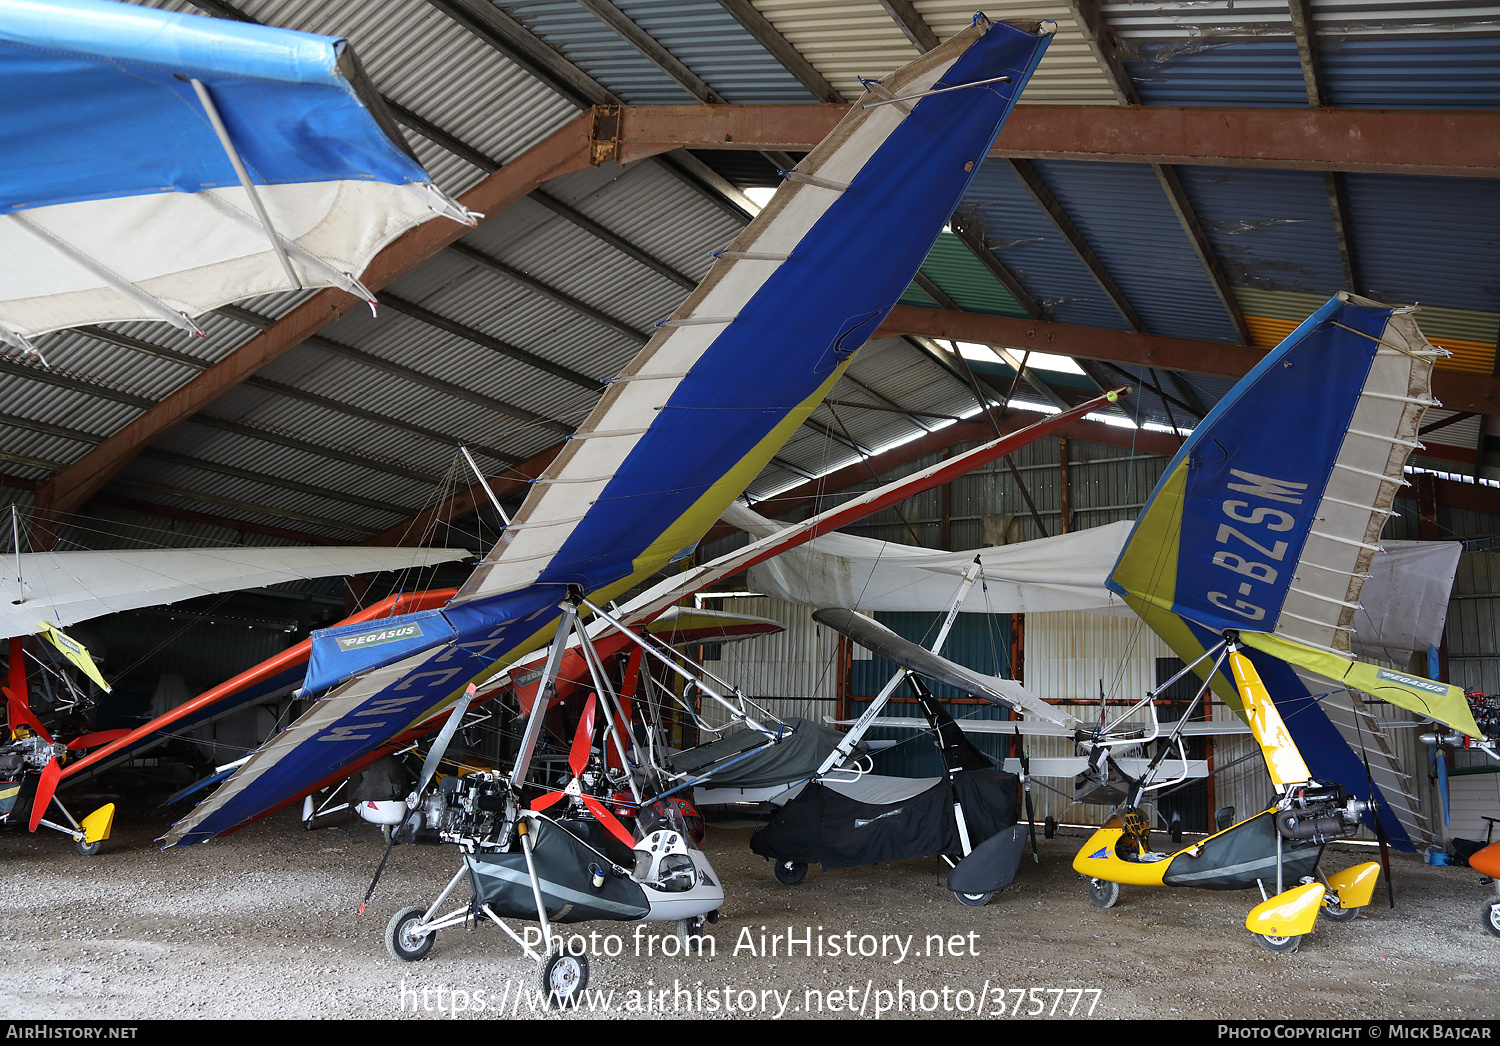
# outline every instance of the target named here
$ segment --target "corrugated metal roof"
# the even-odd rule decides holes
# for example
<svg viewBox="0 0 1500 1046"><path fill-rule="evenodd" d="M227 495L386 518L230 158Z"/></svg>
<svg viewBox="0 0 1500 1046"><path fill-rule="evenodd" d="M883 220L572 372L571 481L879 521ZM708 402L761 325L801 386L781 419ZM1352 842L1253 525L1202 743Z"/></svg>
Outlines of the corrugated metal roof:
<svg viewBox="0 0 1500 1046"><path fill-rule="evenodd" d="M375 320L356 309L320 333L368 357L305 343L262 369L261 376L348 406L345 410L246 385L220 396L205 412L265 430L260 437L184 424L156 446L280 478L282 487L142 458L122 475L120 494L293 529L331 534L329 525L253 511L252 505L377 530L390 514L289 489L320 482L343 494L408 505L435 494L377 464L441 474L459 437L482 444L481 461L529 457L559 442L560 430L501 415L496 400L571 425L588 412L594 393L388 308ZM538 202L520 200L463 241L555 290L548 295L446 250L392 284L391 293L594 378L615 374L687 288ZM259 21L350 38L380 91L496 162L511 160L578 112L577 107L425 1L241 0L240 7ZM1443 365L1489 374L1500 320L1500 208L1490 180L1345 175L1360 291L1424 305L1422 328L1457 354ZM84 453L88 442L27 427L27 419L105 437L249 340L257 328L227 316L208 316L203 340L149 323L118 328L185 359L171 359L71 331L42 340L54 374L6 359L0 410L22 420L1 428L8 476L38 480ZM1500 8L1493 4L1314 0L1313 15L1328 94L1334 105L1497 108ZM1260 345L1273 343L1343 282L1321 173L1184 167L1178 172ZM1215 0L1191 4L1107 2L1100 12L1123 45L1146 104L1307 105L1283 0ZM1153 333L1228 342L1234 334L1149 167L1052 161L1035 165ZM675 169L650 160L624 169L605 164L549 182L545 192L692 280L741 226ZM1126 323L1006 164L983 166L959 209L1055 322L1120 331ZM811 93L712 0L621 0L619 8L730 102L809 101ZM758 9L838 88L853 97L857 75L884 76L917 52L877 0L756 0ZM551 0L505 8L627 101L690 101L688 94L573 0ZM836 397L951 415L973 410L973 392L906 341L894 340L855 364ZM1065 3L1019 0L986 11L993 19L1054 19L1060 28L1022 103L1112 105L1115 99ZM923 269L963 309L1020 316L1004 289L953 237L943 236ZM877 449L941 423L874 409L837 408L855 441ZM851 450L808 428L781 451L785 461L808 473L857 460ZM458 192L483 175L479 167L411 132L408 137L441 186ZM961 0L914 0L917 11L941 39L968 25L974 11ZM368 465L328 461L270 438L273 434L366 456ZM284 315L308 295L289 293L245 305L269 320ZM803 482L797 473L773 464L751 488L762 492ZM1210 404L1233 383L1193 375L1191 387ZM1135 402L1146 418L1165 422L1166 407L1146 391ZM633 336L557 299L566 295L638 332ZM1441 442L1474 445L1456 424ZM1092 522L1129 508L1088 507ZM839 425L825 406L814 419L836 432ZM936 304L914 287L903 301ZM194 11L184 0L156 5Z"/></svg>
<svg viewBox="0 0 1500 1046"><path fill-rule="evenodd" d="M1152 333L1217 341L1235 341L1235 334L1227 316L1151 168L1138 165L1037 160L1035 167Z"/></svg>

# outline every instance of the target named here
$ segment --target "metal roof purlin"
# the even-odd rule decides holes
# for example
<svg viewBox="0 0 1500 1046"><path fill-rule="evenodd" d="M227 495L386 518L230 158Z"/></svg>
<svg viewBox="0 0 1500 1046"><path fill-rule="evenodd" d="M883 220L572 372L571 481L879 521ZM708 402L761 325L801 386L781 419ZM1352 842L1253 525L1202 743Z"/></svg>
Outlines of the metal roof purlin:
<svg viewBox="0 0 1500 1046"><path fill-rule="evenodd" d="M1318 45L1312 17L1310 0L1288 0L1291 23L1296 44L1309 107L1322 109L1326 104L1326 94L1318 56ZM1324 179L1337 247L1343 271L1345 286L1352 291L1359 291L1350 227L1348 203L1342 177L1337 171L1324 171Z"/></svg>
<svg viewBox="0 0 1500 1046"><path fill-rule="evenodd" d="M844 100L840 94L817 70L753 5L750 0L719 0L719 4L729 14L820 102L837 103Z"/></svg>
<svg viewBox="0 0 1500 1046"><path fill-rule="evenodd" d="M1152 168L1179 222L1226 313L1241 344L1249 344L1251 339L1248 327L1228 279L1200 223L1175 170L1168 164L1151 164ZM1113 91L1123 104L1138 105L1140 98L1120 59L1117 41L1093 0L1069 0L1072 12ZM1138 320L1126 317L1137 330L1143 329Z"/></svg>
<svg viewBox="0 0 1500 1046"><path fill-rule="evenodd" d="M897 24L912 43L922 54L938 46L941 41L909 0L879 0L881 5Z"/></svg>
<svg viewBox="0 0 1500 1046"><path fill-rule="evenodd" d="M1011 159L1010 163L1017 176L1033 199L1043 210L1064 240L1092 275L1096 282L1131 328L1137 332L1145 331L1146 327L1130 302L1031 163L1023 159Z"/></svg>
<svg viewBox="0 0 1500 1046"><path fill-rule="evenodd" d="M606 104L618 104L621 100L608 89L538 38L517 21L487 0L427 0L430 4L560 94L582 107Z"/></svg>
<svg viewBox="0 0 1500 1046"><path fill-rule="evenodd" d="M679 60L663 45L607 0L577 0L580 6L587 10L638 51L664 73L702 102L707 103L719 103L723 101L710 85Z"/></svg>
<svg viewBox="0 0 1500 1046"><path fill-rule="evenodd" d="M453 320L415 303L389 293L380 293L379 298L381 304L427 325L435 327L508 358L525 364L560 379L593 391L602 391L600 381L544 358L489 334Z"/></svg>

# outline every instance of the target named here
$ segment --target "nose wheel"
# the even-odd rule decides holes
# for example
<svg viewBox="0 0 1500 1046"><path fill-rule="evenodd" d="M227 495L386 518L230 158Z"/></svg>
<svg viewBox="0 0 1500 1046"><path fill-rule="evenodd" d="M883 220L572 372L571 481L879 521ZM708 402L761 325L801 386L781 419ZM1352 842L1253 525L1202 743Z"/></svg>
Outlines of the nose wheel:
<svg viewBox="0 0 1500 1046"><path fill-rule="evenodd" d="M1116 905L1120 895L1120 885L1114 882L1091 877L1089 881L1089 892L1092 903L1097 907L1108 909Z"/></svg>

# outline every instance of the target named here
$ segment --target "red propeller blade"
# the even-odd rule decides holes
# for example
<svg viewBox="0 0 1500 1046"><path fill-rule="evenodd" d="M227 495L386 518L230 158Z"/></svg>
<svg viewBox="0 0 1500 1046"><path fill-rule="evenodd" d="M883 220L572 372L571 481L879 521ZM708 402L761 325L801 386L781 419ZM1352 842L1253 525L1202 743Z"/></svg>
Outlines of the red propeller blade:
<svg viewBox="0 0 1500 1046"><path fill-rule="evenodd" d="M600 800L592 796L584 795L582 799L587 808L595 815L604 827L627 847L634 847L635 840L631 834Z"/></svg>
<svg viewBox="0 0 1500 1046"><path fill-rule="evenodd" d="M573 744L570 751L569 765L575 778L579 778L588 764L593 741L596 707L596 695L591 694L588 699L578 725Z"/></svg>
<svg viewBox="0 0 1500 1046"><path fill-rule="evenodd" d="M41 771L32 807L29 829L34 832L51 803L61 775L61 767L54 757Z"/></svg>

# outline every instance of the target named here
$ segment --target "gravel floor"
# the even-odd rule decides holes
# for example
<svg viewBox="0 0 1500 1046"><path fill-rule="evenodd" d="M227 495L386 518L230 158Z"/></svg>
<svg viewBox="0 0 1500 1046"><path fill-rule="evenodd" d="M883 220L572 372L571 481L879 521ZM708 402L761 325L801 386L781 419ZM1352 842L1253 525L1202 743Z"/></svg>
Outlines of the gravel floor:
<svg viewBox="0 0 1500 1046"><path fill-rule="evenodd" d="M728 892L710 957L680 957L657 925L593 924L589 1005L567 1014L529 1012L535 967L494 927L444 931L426 960L403 965L387 955L383 932L393 911L432 898L458 867L452 848L397 847L368 911L356 912L384 848L377 830L358 823L304 833L291 810L213 844L163 852L152 842L170 823L166 813L123 810L100 856L81 859L68 839L49 832L0 835L0 861L5 861L0 1006L11 1019L276 1018L541 1016L572 1021L639 1013L715 1018L1009 1016L1014 1013L1098 1018L1496 1018L1500 1009L1495 980L1500 941L1482 930L1477 915L1492 891L1468 868L1431 868L1403 855L1395 856L1396 909L1386 907L1383 883L1374 904L1350 924L1322 920L1295 955L1274 954L1258 946L1242 925L1256 894L1126 887L1118 908L1096 910L1070 864L1082 832L1043 841L1041 865L1024 867L1015 885L982 908L963 907L943 888L936 860L810 874L800 887L777 885L767 863L748 852L749 827L713 826L705 847ZM1340 850L1324 859L1330 870L1367 859L1368 851Z"/></svg>

